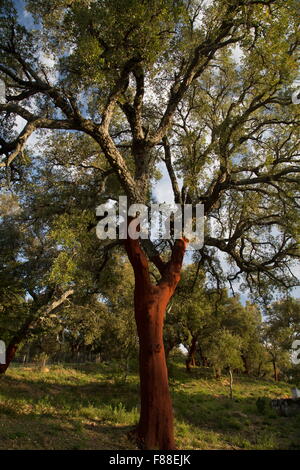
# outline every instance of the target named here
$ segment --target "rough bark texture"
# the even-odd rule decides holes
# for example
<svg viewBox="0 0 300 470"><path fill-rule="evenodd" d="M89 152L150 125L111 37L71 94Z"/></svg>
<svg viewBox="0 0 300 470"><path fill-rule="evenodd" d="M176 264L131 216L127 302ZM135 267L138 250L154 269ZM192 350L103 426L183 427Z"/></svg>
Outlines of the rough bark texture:
<svg viewBox="0 0 300 470"><path fill-rule="evenodd" d="M138 442L141 448L165 450L175 449L173 426L173 411L168 382L168 376L163 339L163 327L166 307L179 281L181 268L186 245L185 240L177 240L172 253L170 261L166 263L157 260L152 260L158 268L161 274L161 279L157 285L153 285L150 280L149 270L147 257L141 248L139 240L133 240L129 238L124 242L127 253L135 274L135 290L134 294L135 314L140 347L139 360L141 403L140 419L136 432Z"/></svg>

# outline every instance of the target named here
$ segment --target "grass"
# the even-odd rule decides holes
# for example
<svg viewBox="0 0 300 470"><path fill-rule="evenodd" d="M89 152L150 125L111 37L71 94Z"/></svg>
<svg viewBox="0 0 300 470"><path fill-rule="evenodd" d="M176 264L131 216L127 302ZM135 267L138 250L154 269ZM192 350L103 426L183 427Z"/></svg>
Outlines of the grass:
<svg viewBox="0 0 300 470"><path fill-rule="evenodd" d="M116 380L109 365L95 364L88 364L79 366L51 366L43 371L35 367L24 367L12 366L0 381L0 449L103 449L112 450L135 449L135 445L127 439L127 434L137 422L139 413L138 378L136 374L129 375L126 383ZM242 377L235 378L234 399L228 399L228 382L226 378L214 380L209 369L198 368L188 375L180 362L173 362L170 367L170 383L174 406L177 446L182 449L294 449L300 450L300 415L288 418L279 416L269 407L256 407L257 398L269 399L290 396L290 385L283 383L276 384L271 381Z"/></svg>

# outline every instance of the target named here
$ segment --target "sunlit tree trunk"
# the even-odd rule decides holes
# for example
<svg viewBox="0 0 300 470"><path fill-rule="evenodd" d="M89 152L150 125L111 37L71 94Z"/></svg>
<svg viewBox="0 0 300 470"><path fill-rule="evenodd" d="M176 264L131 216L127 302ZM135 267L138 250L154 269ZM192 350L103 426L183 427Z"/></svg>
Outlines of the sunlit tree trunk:
<svg viewBox="0 0 300 470"><path fill-rule="evenodd" d="M166 450L175 449L172 403L169 390L167 369L163 339L163 329L166 307L175 290L180 278L180 273L186 244L184 240L177 240L172 252L171 259L167 264L160 261L159 269L161 273L161 279L157 285L153 285L150 280L148 260L140 245L139 240L132 240L128 238L125 242L126 251L135 273L135 291L134 295L135 315L140 346L139 359L141 402L140 420L136 431L138 444L141 448Z"/></svg>
<svg viewBox="0 0 300 470"><path fill-rule="evenodd" d="M209 362L207 357L203 355L203 352L201 346L198 345L198 348L200 356L202 366L207 367L209 366Z"/></svg>

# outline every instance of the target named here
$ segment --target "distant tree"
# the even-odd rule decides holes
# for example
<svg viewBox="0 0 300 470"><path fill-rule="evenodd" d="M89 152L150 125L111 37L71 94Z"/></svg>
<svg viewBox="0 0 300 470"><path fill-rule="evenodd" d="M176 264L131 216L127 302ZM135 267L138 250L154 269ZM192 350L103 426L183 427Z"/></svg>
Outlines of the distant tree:
<svg viewBox="0 0 300 470"><path fill-rule="evenodd" d="M178 345L181 341L188 351L186 362L187 371L190 372L192 367L196 365L196 354L201 344L201 339L206 337L211 334L214 329L211 319L212 305L209 295L209 291L205 287L204 272L199 273L195 264L192 264L184 268L178 290L167 313L166 321L165 342L168 341L168 332L174 339L174 346Z"/></svg>
<svg viewBox="0 0 300 470"><path fill-rule="evenodd" d="M25 2L37 21L36 30L18 23L12 2L5 0L1 3L0 73L7 90L6 103L0 105L0 111L6 121L17 115L27 121L21 132L11 135L5 122L0 141L3 167L6 180L18 179L17 156L24 157L24 147L29 136L38 129L79 132L87 135L95 142L131 203L150 204L154 169L162 158L169 174L176 203L203 203L207 224L204 246L198 254L205 269L215 281L220 251L231 259L231 271L226 277L230 283L242 277L264 294L271 281L287 288L299 282L290 274L288 263L299 258L297 214L299 206L296 197L299 186L299 106L291 104L291 85L297 74L299 37L297 1L291 0L215 0L211 2L170 0L145 2L130 0L99 1L37 0ZM124 244L135 275L135 312L140 348L141 414L137 434L140 445L146 448L174 449L173 418L163 341L163 326L166 307L177 286L187 242L183 237L169 247L168 262L154 244L128 239ZM150 276L149 261L157 268L160 278L156 283ZM240 64L234 57L233 48L241 53ZM176 178L181 174L183 181L182 191Z"/></svg>
<svg viewBox="0 0 300 470"><path fill-rule="evenodd" d="M233 297L228 295L228 291L222 290L215 292L208 289L206 293L207 297L206 302L207 309L210 313L205 316L202 327L202 331L197 349L198 357L205 360L203 365L210 365L214 367L216 377L219 378L222 373L222 367L215 365L210 355L211 349L211 345L215 340L215 336L221 335L224 330L238 339L239 345L239 352L241 359L238 369L248 375L253 374L258 374L262 371L263 365L266 361L264 344L263 343L263 322L259 306L248 301L243 306L239 294ZM221 348L219 353L222 355Z"/></svg>
<svg viewBox="0 0 300 470"><path fill-rule="evenodd" d="M1 339L6 342L6 363L0 365L0 374L5 373L15 355L20 343L30 334L30 329L41 316L49 314L63 304L74 291L71 287L63 292L58 284L47 282L46 276L49 269L50 258L53 247L42 239L42 235L38 227L28 226L20 215L11 216L3 215L0 224L1 251L0 274L1 283L0 294L0 317L1 321L0 332Z"/></svg>

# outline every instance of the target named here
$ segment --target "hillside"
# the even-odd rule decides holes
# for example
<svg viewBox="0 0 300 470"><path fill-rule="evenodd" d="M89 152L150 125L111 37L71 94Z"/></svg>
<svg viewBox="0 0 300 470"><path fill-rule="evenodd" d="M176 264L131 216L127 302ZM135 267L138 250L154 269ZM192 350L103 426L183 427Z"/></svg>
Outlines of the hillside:
<svg viewBox="0 0 300 470"><path fill-rule="evenodd" d="M12 366L0 382L0 449L135 449L134 445L125 436L138 419L138 376L130 373L125 383L117 372L112 372L112 367L107 365L87 364L78 366L51 366L42 370L35 366L28 367ZM300 449L300 416L286 418L277 416L273 410L267 406L265 410L259 412L256 405L257 397L271 398L290 396L290 385L285 383L274 384L274 382L236 376L234 386L234 400L228 399L228 383L226 378L215 380L209 370L197 369L187 376L183 364L175 362L170 365L170 380L176 419L176 435L178 448L187 449Z"/></svg>

